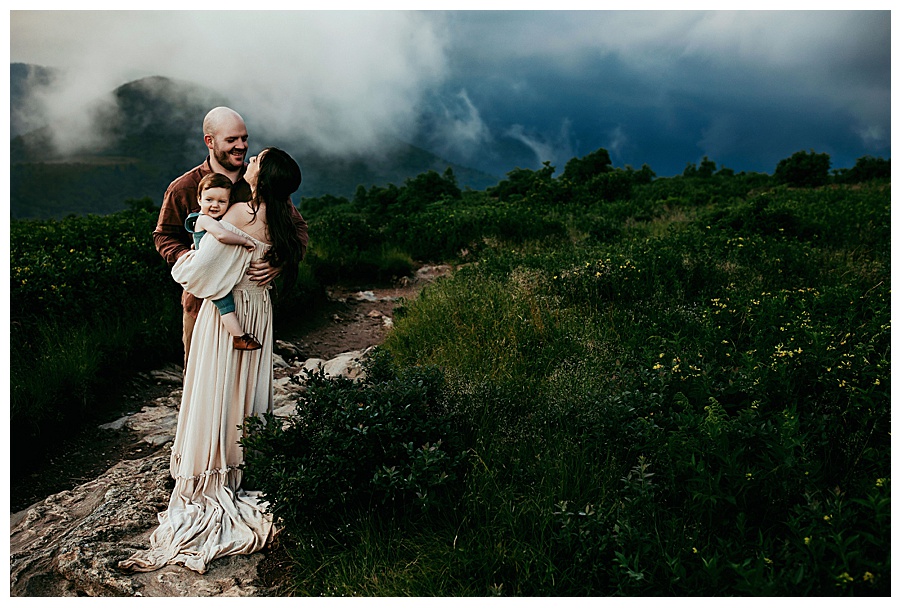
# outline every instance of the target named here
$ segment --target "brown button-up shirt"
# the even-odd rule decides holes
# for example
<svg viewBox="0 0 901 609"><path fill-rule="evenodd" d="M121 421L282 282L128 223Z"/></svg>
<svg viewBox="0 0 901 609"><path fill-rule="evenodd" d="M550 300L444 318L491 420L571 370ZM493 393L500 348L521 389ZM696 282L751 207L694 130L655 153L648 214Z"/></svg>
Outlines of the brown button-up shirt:
<svg viewBox="0 0 901 609"><path fill-rule="evenodd" d="M171 183L165 192L157 225L153 233L156 248L170 266L174 265L178 258L191 249L192 237L185 228L184 223L189 214L200 210L198 201L197 188L200 181L205 175L213 172L208 156L203 163L179 177ZM230 203L245 202L252 200L251 188L244 178L245 164L231 190ZM184 310L196 318L203 300L184 291L182 297L182 303ZM308 240L307 225L298 211L294 208L295 224L305 252Z"/></svg>

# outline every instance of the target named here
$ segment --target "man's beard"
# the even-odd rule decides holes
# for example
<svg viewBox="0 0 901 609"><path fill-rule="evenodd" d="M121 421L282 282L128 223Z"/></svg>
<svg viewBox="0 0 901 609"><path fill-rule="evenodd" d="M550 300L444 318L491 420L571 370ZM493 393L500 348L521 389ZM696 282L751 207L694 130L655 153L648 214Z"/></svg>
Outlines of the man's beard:
<svg viewBox="0 0 901 609"><path fill-rule="evenodd" d="M219 150L221 151L215 151L215 157L218 163L227 170L234 171L238 170L243 167L244 156L236 166L229 151Z"/></svg>

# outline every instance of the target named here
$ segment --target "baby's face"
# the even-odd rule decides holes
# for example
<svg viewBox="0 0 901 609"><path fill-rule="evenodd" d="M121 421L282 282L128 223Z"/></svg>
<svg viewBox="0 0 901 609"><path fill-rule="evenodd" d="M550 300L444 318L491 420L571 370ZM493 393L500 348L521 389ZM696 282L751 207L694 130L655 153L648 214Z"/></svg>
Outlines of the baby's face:
<svg viewBox="0 0 901 609"><path fill-rule="evenodd" d="M216 187L203 190L198 200L200 207L202 213L218 220L227 211L229 204L230 190L222 187Z"/></svg>

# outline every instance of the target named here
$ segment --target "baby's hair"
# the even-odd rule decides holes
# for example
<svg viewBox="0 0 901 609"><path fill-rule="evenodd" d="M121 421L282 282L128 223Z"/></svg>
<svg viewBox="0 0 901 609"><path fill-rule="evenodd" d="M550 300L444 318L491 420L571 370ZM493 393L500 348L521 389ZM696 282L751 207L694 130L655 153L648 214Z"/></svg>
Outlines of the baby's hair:
<svg viewBox="0 0 901 609"><path fill-rule="evenodd" d="M213 188L224 188L230 191L233 187L232 181L226 176L222 174L213 172L204 176L199 182L197 192L199 198L205 190Z"/></svg>

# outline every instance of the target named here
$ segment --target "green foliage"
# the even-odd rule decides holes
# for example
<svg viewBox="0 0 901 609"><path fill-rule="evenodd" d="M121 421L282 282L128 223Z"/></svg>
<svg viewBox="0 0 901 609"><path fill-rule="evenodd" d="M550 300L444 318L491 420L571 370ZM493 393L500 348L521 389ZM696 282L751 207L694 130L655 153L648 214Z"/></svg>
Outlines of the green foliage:
<svg viewBox="0 0 901 609"><path fill-rule="evenodd" d="M890 186L879 178L849 188L840 182L882 173L884 165L861 160L857 172L839 172L831 188L798 187L812 175L821 176L823 155L798 153L775 175L735 173L706 159L682 177L655 179L650 167L612 169L602 149L571 164L557 180L548 162L538 171L517 169L487 192L459 191L453 173L429 172L402 184L358 189L352 200L326 196L302 201L312 240L298 290L277 300L289 312L313 305L319 283L384 279L407 273L420 261L466 261L453 276L430 285L404 309L361 383L314 376L297 412L285 424L270 417L247 420L247 473L285 526L297 594L594 596L801 595L885 595L890 593L890 241ZM11 365L15 429L70 421L93 407L94 378L108 374L111 359L160 349L159 329L178 330L177 289L148 239L155 216L148 201L134 199L123 214L46 223L12 223L12 340L28 347Z"/></svg>
<svg viewBox="0 0 901 609"><path fill-rule="evenodd" d="M458 186L452 169L448 167L444 174L440 175L434 171L429 171L412 178L407 179L402 193L398 198L398 210L388 209L387 211L397 213L406 213L424 210L430 204L445 201L452 202L462 199L462 193Z"/></svg>
<svg viewBox="0 0 901 609"><path fill-rule="evenodd" d="M11 419L17 451L40 450L41 444L58 431L101 414L98 399L117 385L124 374L172 355L179 344L178 286L169 277L168 269L154 249L151 234L156 222L156 212L145 209L145 200L134 201L133 210L107 216L72 217L59 221L12 221L10 232L10 295L11 343L17 346L11 364Z"/></svg>
<svg viewBox="0 0 901 609"><path fill-rule="evenodd" d="M517 197L521 198L545 188L551 181L555 168L545 161L541 170L534 170L517 168L507 173L507 179L503 180L493 187L486 189L488 194L502 201L513 201Z"/></svg>
<svg viewBox="0 0 901 609"><path fill-rule="evenodd" d="M682 204L673 199L621 214L647 224L621 228L610 240L497 247L482 251L478 265L464 268L409 305L384 346L406 364L438 365L448 377L448 403L480 464L466 476L455 545L469 557L446 566L460 581L470 577L481 594L544 595L885 595L890 589L890 550L877 531L889 530L890 381L889 200L887 189L873 188L808 191L777 189L686 213L697 205L689 188Z"/></svg>
<svg viewBox="0 0 901 609"><path fill-rule="evenodd" d="M598 175L612 171L612 163L608 152L605 149L601 148L581 158L574 158L567 162L561 178L576 183L587 182Z"/></svg>
<svg viewBox="0 0 901 609"><path fill-rule="evenodd" d="M327 528L336 536L347 530L362 513L410 516L452 506L451 489L456 488L464 455L443 403L443 377L436 368L395 368L384 353L370 361L367 380L327 379L322 371L308 374L309 392L300 400L296 413L283 423L271 416L247 419L243 444L247 452L245 471L264 494L273 514L284 522L288 534L301 541L318 529Z"/></svg>
<svg viewBox="0 0 901 609"><path fill-rule="evenodd" d="M891 180L891 169L890 160L886 160L881 158L876 158L868 155L857 159L855 166L850 169L841 169L835 170L835 182L843 184L850 184L867 182L877 180Z"/></svg>
<svg viewBox="0 0 901 609"><path fill-rule="evenodd" d="M705 155L699 165L692 163L687 164L682 176L688 178L697 178L708 179L714 176L733 177L735 174L734 170L722 166L717 171L716 163L710 159Z"/></svg>
<svg viewBox="0 0 901 609"><path fill-rule="evenodd" d="M831 162L829 155L825 153L815 153L812 149L810 153L803 151L796 152L791 157L779 161L774 172L774 178L780 183L796 187L818 187L827 183Z"/></svg>

